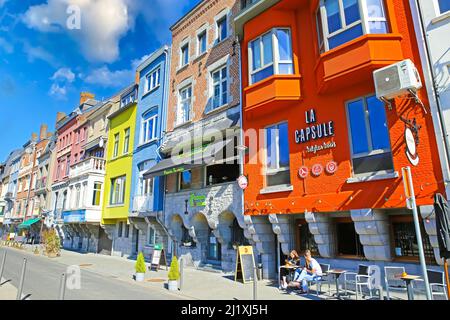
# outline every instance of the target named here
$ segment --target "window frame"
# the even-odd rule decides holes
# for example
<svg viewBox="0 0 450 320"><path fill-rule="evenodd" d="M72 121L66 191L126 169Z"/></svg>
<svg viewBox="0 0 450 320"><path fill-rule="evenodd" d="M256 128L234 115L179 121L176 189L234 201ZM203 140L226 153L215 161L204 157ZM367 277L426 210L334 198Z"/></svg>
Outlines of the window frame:
<svg viewBox="0 0 450 320"><path fill-rule="evenodd" d="M148 246L152 247L156 245L156 227L155 229L152 225L148 225L147 233L147 237L146 241ZM153 230L153 234L152 239L150 239L151 233L150 229L151 230Z"/></svg>
<svg viewBox="0 0 450 320"><path fill-rule="evenodd" d="M118 157L119 152L120 138L120 134L119 132L115 134L114 133L113 148L113 153L112 157L114 158Z"/></svg>
<svg viewBox="0 0 450 320"><path fill-rule="evenodd" d="M191 190L192 188L192 171L193 170L189 169L178 173L177 176L177 190L178 192L182 191ZM181 188L182 180L182 174L187 171L191 172L190 173L190 177L191 179L189 188L185 188L183 189Z"/></svg>
<svg viewBox="0 0 450 320"><path fill-rule="evenodd" d="M102 205L101 201L102 197L102 189L103 183L98 181L94 181L93 186L93 192L92 205L96 207L100 206ZM99 189L95 187L99 185ZM96 204L97 201L95 200L98 200L98 204Z"/></svg>
<svg viewBox="0 0 450 320"><path fill-rule="evenodd" d="M216 44L220 43L224 41L230 36L229 32L228 21L229 23L228 14L228 9L227 11L219 15L215 18L216 36L216 40L215 42ZM222 38L221 31L219 23L222 23L224 20L224 27L226 31L226 34L224 38Z"/></svg>
<svg viewBox="0 0 450 320"><path fill-rule="evenodd" d="M111 178L111 187L109 203L110 206L117 206L124 205L126 196L125 194L126 192L126 175L122 175L117 177ZM122 187L123 188L118 190L117 199L115 199L115 195L116 191L115 189L117 184L115 183L119 180L123 181ZM121 197L122 198L120 202L118 201Z"/></svg>
<svg viewBox="0 0 450 320"><path fill-rule="evenodd" d="M190 42L188 38L187 40L183 41L180 45L179 53L180 53L179 65L179 69L180 69L188 65L189 65L190 61ZM183 52L184 47L185 48L187 48L187 60L185 63Z"/></svg>
<svg viewBox="0 0 450 320"><path fill-rule="evenodd" d="M177 120L177 122L176 120L177 125L181 125L190 121L191 121L192 114L193 94L193 87L192 83L190 83L185 86L179 89L178 92L178 111L176 116ZM183 102L189 100L188 116L186 119L185 115L183 121L179 120L180 115L180 111L181 112L184 105ZM182 92L190 90L190 97L185 99L182 98Z"/></svg>
<svg viewBox="0 0 450 320"><path fill-rule="evenodd" d="M274 169L268 167L268 139L267 132L269 128L280 125L286 123L289 132L289 125L287 119L264 127L264 162L265 160L264 167L264 178L265 187L275 187L267 185L267 176L270 174L276 174L282 172L290 171L290 151L288 151L289 157L289 167L279 167L280 154L279 133L279 128L278 133L276 139L276 147L277 145L276 154L277 164L278 168ZM292 183L290 180L288 184L279 184L282 185L288 185ZM287 138L289 139L289 135Z"/></svg>
<svg viewBox="0 0 450 320"><path fill-rule="evenodd" d="M280 64L292 64L292 73L290 74L295 74L294 65L294 58L292 36L292 31L290 27L274 27L248 42L248 60L249 82L250 85L257 83L266 79L270 77L260 80L253 82L252 76L272 66L273 66L273 74L270 76L276 75L280 75L279 68ZM279 47L279 43L277 35L277 30L288 30L291 60L280 60ZM272 60L270 63L263 65L264 61L264 46L263 37L268 34L271 34L272 56ZM257 70L253 70L253 52L252 45L255 41L259 42L258 47L259 45L261 65Z"/></svg>
<svg viewBox="0 0 450 320"><path fill-rule="evenodd" d="M386 24L387 33L389 33L389 23L385 6L385 0L380 0L382 5L383 18L381 17L369 17L367 4L366 0L356 0L358 4L360 19L347 25L344 8L343 0L338 0L339 9L339 13L341 28L329 34L327 15L324 0L320 0L317 10L320 13L323 38L323 51L320 50L320 43L319 46L319 53L323 53L332 50L360 37L358 37L350 40L332 49L329 46L329 39L342 33L360 24L362 28L362 36L369 34L371 34L370 29L370 22L382 22ZM318 25L316 29L319 37ZM316 24L319 22L316 17Z"/></svg>
<svg viewBox="0 0 450 320"><path fill-rule="evenodd" d="M439 16L441 15L448 14L450 13L450 9L449 9L445 11L444 12L441 8L441 1L443 0L435 0L436 2L437 15Z"/></svg>
<svg viewBox="0 0 450 320"><path fill-rule="evenodd" d="M204 54L208 51L208 27L206 26L204 26L198 30L196 34L196 44L197 42L196 51L196 56L198 57ZM201 50L202 42L200 41L200 37L203 36L204 34L205 42L205 50L203 51Z"/></svg>
<svg viewBox="0 0 450 320"><path fill-rule="evenodd" d="M152 112L150 110L142 115L141 124L141 129L140 127L141 132L140 137L140 143L141 145L149 143L155 140L157 140L157 124L158 114L153 115L146 119L145 117L150 113ZM151 122L153 122L151 137L147 137L148 130L150 121Z"/></svg>
<svg viewBox="0 0 450 320"><path fill-rule="evenodd" d="M223 64L211 71L209 75L210 79L210 86L209 84L210 96L212 105L211 106L211 110L214 110L222 107L228 104L229 104L230 88L229 73L228 62L224 64ZM220 102L218 106L215 106L214 100L215 96L214 93L214 89L216 84L214 81L214 74L218 72L219 74L219 83L218 81L219 89L219 94ZM223 83L226 82L226 89L227 87L226 96L226 101L224 102L222 101L224 92L223 91ZM224 80L222 77L222 72L224 68L226 71L226 76Z"/></svg>
<svg viewBox="0 0 450 320"><path fill-rule="evenodd" d="M345 108L347 123L348 136L350 149L350 153L352 164L352 173L354 177L369 176L375 174L388 174L394 172L394 168L392 150L392 144L389 138L389 149L373 149L373 143L371 137L372 137L370 125L370 121L369 117L367 99L369 98L376 97L375 94L369 94L353 99L345 101ZM356 102L361 100L363 101L365 117L365 126L367 138L367 143L369 150L368 152L362 152L354 155L353 149L352 134L350 122L349 106L352 102ZM356 174L353 168L353 160L382 154L391 153L392 170L388 170L374 171ZM386 116L386 122L387 120L387 114Z"/></svg>
<svg viewBox="0 0 450 320"><path fill-rule="evenodd" d="M145 75L145 94L155 90L160 87L161 83L161 66L157 66ZM155 78L152 77L155 75ZM157 82L156 84L154 83Z"/></svg>
<svg viewBox="0 0 450 320"><path fill-rule="evenodd" d="M128 154L130 151L130 141L131 131L130 127L128 127L124 129L124 140L123 144L122 153L124 155Z"/></svg>

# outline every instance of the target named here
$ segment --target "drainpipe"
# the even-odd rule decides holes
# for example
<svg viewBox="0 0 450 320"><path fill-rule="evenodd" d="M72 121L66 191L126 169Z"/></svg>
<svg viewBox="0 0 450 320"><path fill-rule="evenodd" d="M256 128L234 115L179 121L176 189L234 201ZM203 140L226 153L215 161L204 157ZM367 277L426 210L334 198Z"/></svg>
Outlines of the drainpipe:
<svg viewBox="0 0 450 320"><path fill-rule="evenodd" d="M419 0L410 0L410 5L414 22L416 29L416 34L418 42L419 50L422 60L426 62L423 66L425 79L427 86L428 95L430 102L430 106L434 105L438 113L438 120L441 132L440 133L440 138L437 142L443 145L445 154L441 155L441 159L444 179L446 184L450 182L449 174L450 174L449 166L450 156L450 145L446 128L444 121L444 116L439 94L437 91L437 85L435 81L436 75L433 67L428 37L422 14L423 11ZM450 191L446 187L447 199L450 199ZM439 140L443 140L440 143Z"/></svg>

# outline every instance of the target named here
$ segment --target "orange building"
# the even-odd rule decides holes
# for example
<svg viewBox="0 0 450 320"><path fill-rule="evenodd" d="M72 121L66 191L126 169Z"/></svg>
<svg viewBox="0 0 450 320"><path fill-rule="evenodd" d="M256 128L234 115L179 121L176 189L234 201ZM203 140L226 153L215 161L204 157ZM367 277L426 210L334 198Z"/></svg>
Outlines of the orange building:
<svg viewBox="0 0 450 320"><path fill-rule="evenodd" d="M432 209L433 197L437 192L445 193L432 120L425 88L417 90L417 100L411 95L393 99L390 104L377 99L373 71L407 59L411 60L423 78L408 0L350 0L262 0L242 2L243 7L235 22L242 49L243 122L247 151L244 171L249 181L244 197L245 216L262 259L267 277L273 275L277 262L274 243L279 243L280 257L293 249L301 251L309 248L318 256L329 259L338 258L363 259L374 261L411 262L410 268L415 268L418 255L411 210L406 208L401 168L410 166L419 210L424 222L424 245L429 264L439 262Z"/></svg>

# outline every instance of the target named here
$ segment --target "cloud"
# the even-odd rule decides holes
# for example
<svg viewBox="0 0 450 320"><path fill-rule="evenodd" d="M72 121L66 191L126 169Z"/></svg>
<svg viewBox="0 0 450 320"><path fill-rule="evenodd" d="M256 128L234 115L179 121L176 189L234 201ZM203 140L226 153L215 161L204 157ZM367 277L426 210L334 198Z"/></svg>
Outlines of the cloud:
<svg viewBox="0 0 450 320"><path fill-rule="evenodd" d="M8 54L10 54L14 52L14 48L13 45L3 38L0 38L0 49L1 49Z"/></svg>
<svg viewBox="0 0 450 320"><path fill-rule="evenodd" d="M68 68L59 68L50 79L52 80L59 81L66 81L70 83L72 83L75 79L75 74Z"/></svg>
<svg viewBox="0 0 450 320"><path fill-rule="evenodd" d="M25 13L22 18L23 22L30 28L43 32L65 32L70 36L78 43L85 58L93 62L114 62L119 56L119 44L120 40L134 25L134 17L130 16L128 9L128 3L134 0L47 0L46 4L31 6ZM75 6L80 9L80 29L69 29L67 24L72 15L67 13L69 6ZM72 17L78 17L76 14Z"/></svg>
<svg viewBox="0 0 450 320"><path fill-rule="evenodd" d="M43 48L39 46L36 47L31 45L27 42L24 42L24 49L26 56L27 54L28 62L31 63L37 61L35 60L40 60L44 61L53 66L54 66L58 65L58 63L54 56Z"/></svg>
<svg viewBox="0 0 450 320"><path fill-rule="evenodd" d="M49 95L57 99L58 100L65 100L67 99L66 94L67 94L67 90L66 86L60 86L56 83L53 83L49 91Z"/></svg>

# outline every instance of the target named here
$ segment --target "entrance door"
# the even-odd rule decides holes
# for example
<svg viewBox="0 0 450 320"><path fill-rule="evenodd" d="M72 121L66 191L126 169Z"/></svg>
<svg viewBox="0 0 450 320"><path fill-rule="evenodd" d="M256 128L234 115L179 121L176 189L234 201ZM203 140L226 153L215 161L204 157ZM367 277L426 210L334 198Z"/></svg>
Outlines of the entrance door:
<svg viewBox="0 0 450 320"><path fill-rule="evenodd" d="M133 246L133 251L134 255L138 255L139 251L139 230L137 228L133 227L133 241L134 239Z"/></svg>
<svg viewBox="0 0 450 320"><path fill-rule="evenodd" d="M99 232L98 252L100 254L108 255L111 255L112 247L112 240L108 238L107 234L106 233L102 227L101 229L100 227Z"/></svg>
<svg viewBox="0 0 450 320"><path fill-rule="evenodd" d="M216 237L212 231L212 229L209 229L208 237L207 250L207 259L214 263L214 262L219 263L221 260L221 244L218 242Z"/></svg>

